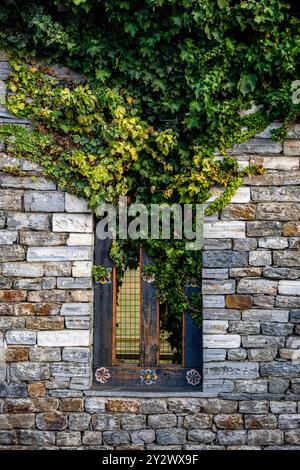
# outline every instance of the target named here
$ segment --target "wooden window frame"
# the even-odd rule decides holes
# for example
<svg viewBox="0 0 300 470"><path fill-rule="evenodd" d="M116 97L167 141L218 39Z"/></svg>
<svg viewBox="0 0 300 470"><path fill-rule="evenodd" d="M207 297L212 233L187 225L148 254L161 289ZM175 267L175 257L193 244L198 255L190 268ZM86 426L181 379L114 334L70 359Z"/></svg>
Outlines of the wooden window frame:
<svg viewBox="0 0 300 470"><path fill-rule="evenodd" d="M202 391L202 329L196 325L189 312L183 312L183 336L182 340L183 352L183 363L179 365L169 365L159 364L159 312L155 286L155 282L149 282L142 274L143 266L152 262L145 253L141 251L141 267L140 284L141 294L140 310L141 314L140 331L140 362L144 365L126 364L117 364L115 356L116 344L116 298L117 294L116 281L116 270L112 261L109 257L111 240L99 240L97 237L95 247L95 264L109 268L111 275L106 282L95 284L94 301L94 350L93 373L93 388L110 391L116 390L121 391L198 391ZM189 297L200 290L199 284L191 283L186 288L186 292Z"/></svg>

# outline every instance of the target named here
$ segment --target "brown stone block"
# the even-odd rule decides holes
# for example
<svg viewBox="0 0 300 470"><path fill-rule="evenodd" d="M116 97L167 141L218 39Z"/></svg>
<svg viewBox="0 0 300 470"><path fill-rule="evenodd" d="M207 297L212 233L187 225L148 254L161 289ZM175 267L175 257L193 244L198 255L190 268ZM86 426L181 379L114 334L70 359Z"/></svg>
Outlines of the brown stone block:
<svg viewBox="0 0 300 470"><path fill-rule="evenodd" d="M245 295L227 295L226 298L226 307L228 308L241 309L247 309L252 307L252 303L253 301L251 296Z"/></svg>
<svg viewBox="0 0 300 470"><path fill-rule="evenodd" d="M45 413L58 410L59 404L59 400L56 398L52 397L49 397L45 398L37 398L33 399L33 404L34 402L36 412Z"/></svg>
<svg viewBox="0 0 300 470"><path fill-rule="evenodd" d="M36 418L36 425L38 429L45 430L61 430L66 429L67 425L67 416L58 412L54 412L50 413L46 413L38 414Z"/></svg>
<svg viewBox="0 0 300 470"><path fill-rule="evenodd" d="M106 411L113 412L121 412L136 413L140 411L140 404L138 401L132 400L119 400L115 399L117 400L108 400L105 406Z"/></svg>
<svg viewBox="0 0 300 470"><path fill-rule="evenodd" d="M243 429L244 425L243 420L243 415L239 414L226 414L222 415L217 415L214 417L214 421L218 429L228 430L235 429Z"/></svg>
<svg viewBox="0 0 300 470"><path fill-rule="evenodd" d="M248 429L276 429L277 427L277 419L275 415L271 414L261 415L257 414L254 414L250 415L246 415L245 418L245 427Z"/></svg>
<svg viewBox="0 0 300 470"><path fill-rule="evenodd" d="M0 316L8 316L13 315L13 306L8 304L0 304Z"/></svg>
<svg viewBox="0 0 300 470"><path fill-rule="evenodd" d="M300 222L289 222L283 225L283 235L287 237L300 236Z"/></svg>
<svg viewBox="0 0 300 470"><path fill-rule="evenodd" d="M8 262L9 261L20 261L25 259L25 251L23 247L19 245L2 245L4 246L0 246L0 261Z"/></svg>
<svg viewBox="0 0 300 470"><path fill-rule="evenodd" d="M60 411L69 412L79 412L84 410L84 403L83 399L77 398L69 398L65 399L62 399L60 405Z"/></svg>
<svg viewBox="0 0 300 470"><path fill-rule="evenodd" d="M40 318L34 317L26 318L26 328L32 330L63 330L64 328L64 319L63 317L59 317L53 316L55 317L38 317Z"/></svg>
<svg viewBox="0 0 300 470"><path fill-rule="evenodd" d="M255 220L255 218L256 204L252 204L251 203L247 204L230 204L226 206L223 210L221 214L221 220Z"/></svg>
<svg viewBox="0 0 300 470"><path fill-rule="evenodd" d="M27 348L10 348L6 350L5 356L5 360L8 362L15 362L28 361L29 354Z"/></svg>
<svg viewBox="0 0 300 470"><path fill-rule="evenodd" d="M34 383L28 384L28 393L29 397L33 398L40 397L45 397L46 393L46 389L44 383L40 383L36 382Z"/></svg>
<svg viewBox="0 0 300 470"><path fill-rule="evenodd" d="M284 221L299 220L300 212L300 207L299 203L279 202L275 202L271 203L261 203L257 204L256 216L257 220L276 221Z"/></svg>
<svg viewBox="0 0 300 470"><path fill-rule="evenodd" d="M37 304L31 303L26 303L22 304L18 304L14 306L14 314L17 316L34 316L32 315L42 316L55 315L59 314L60 309L60 305L58 304L42 303Z"/></svg>
<svg viewBox="0 0 300 470"><path fill-rule="evenodd" d="M52 290L48 290L30 291L28 294L28 301L31 302L43 302L50 303L65 302L66 297L66 293L64 290L60 290L50 289Z"/></svg>
<svg viewBox="0 0 300 470"><path fill-rule="evenodd" d="M34 412L35 408L33 403L32 400L28 399L7 399L4 405L4 413L21 414Z"/></svg>
<svg viewBox="0 0 300 470"><path fill-rule="evenodd" d="M14 429L23 429L34 428L35 422L35 415L33 414L0 414L0 428L1 430L5 429L9 430Z"/></svg>
<svg viewBox="0 0 300 470"><path fill-rule="evenodd" d="M296 139L288 139L284 141L284 154L288 156L299 156L300 154L300 140Z"/></svg>
<svg viewBox="0 0 300 470"><path fill-rule="evenodd" d="M26 300L27 292L24 290L3 290L1 291L0 292L0 301L13 302L19 302L24 301Z"/></svg>

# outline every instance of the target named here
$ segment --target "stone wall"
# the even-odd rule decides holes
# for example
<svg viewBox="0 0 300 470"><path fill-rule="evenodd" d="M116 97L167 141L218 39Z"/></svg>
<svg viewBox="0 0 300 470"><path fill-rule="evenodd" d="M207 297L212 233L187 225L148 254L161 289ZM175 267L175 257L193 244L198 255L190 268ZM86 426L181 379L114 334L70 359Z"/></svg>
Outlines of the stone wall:
<svg viewBox="0 0 300 470"><path fill-rule="evenodd" d="M300 449L300 167L300 125L294 124L283 146L272 141L268 129L255 138L233 150L242 167L252 163L262 163L267 170L265 175L248 178L223 213L206 220L203 280L204 308L204 385L202 393L178 394L105 393L91 388L93 293L90 271L93 257L93 218L84 202L56 188L55 184L44 177L41 168L27 161L9 158L0 143L0 284L0 448L87 448L110 449L114 448L161 449ZM0 58L0 122L16 121L4 108L5 86L9 68L4 54ZM8 166L19 166L22 176L12 176L3 170ZM62 70L62 78L68 79L68 71ZM20 125L29 125L27 121L19 121Z"/></svg>

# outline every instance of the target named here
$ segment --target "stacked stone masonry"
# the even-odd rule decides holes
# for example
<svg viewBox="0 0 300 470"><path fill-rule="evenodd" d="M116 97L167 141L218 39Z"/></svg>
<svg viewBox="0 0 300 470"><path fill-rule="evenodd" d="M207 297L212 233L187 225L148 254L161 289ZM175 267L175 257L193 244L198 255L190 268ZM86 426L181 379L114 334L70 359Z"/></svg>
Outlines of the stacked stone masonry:
<svg viewBox="0 0 300 470"><path fill-rule="evenodd" d="M266 174L247 178L230 203L221 213L207 219L204 227L203 279L204 319L203 323L204 357L204 385L201 393L154 396L129 393L112 397L92 388L92 372L93 287L90 273L93 260L94 222L85 202L58 189L55 184L44 177L42 169L29 161L9 158L0 143L0 387L0 449L14 448L39 449L67 448L120 449L300 449L300 124L293 124L283 145L270 140L270 128L280 125L276 123L250 141L231 150L243 168L252 163L262 164L266 169ZM0 122L18 122L22 125L29 125L25 120L18 121L5 110L5 84L9 71L6 55L0 53ZM5 171L6 166L19 166L23 176L12 176ZM63 68L60 76L66 81L73 77Z"/></svg>

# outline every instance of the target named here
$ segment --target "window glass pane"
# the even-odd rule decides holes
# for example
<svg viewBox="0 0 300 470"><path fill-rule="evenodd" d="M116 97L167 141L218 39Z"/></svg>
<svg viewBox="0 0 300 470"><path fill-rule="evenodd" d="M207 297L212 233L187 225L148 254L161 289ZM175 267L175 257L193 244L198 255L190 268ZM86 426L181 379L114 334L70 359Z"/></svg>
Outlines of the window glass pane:
<svg viewBox="0 0 300 470"><path fill-rule="evenodd" d="M138 364L139 360L140 334L140 287L139 268L135 270L127 270L124 275L121 285L118 292L116 314L116 359L118 363L125 363Z"/></svg>

